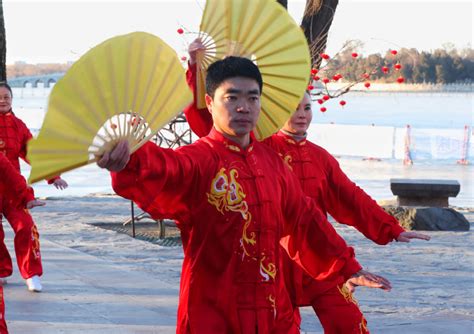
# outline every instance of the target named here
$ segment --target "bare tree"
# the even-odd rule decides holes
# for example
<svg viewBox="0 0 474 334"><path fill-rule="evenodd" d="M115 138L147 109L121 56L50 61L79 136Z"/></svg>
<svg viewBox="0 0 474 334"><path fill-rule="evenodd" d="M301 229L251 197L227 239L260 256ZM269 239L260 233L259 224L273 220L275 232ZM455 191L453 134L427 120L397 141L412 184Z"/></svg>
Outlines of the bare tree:
<svg viewBox="0 0 474 334"><path fill-rule="evenodd" d="M3 2L4 1L0 0L0 81L6 81L7 76L6 75L6 41L5 26L4 21L3 6Z"/></svg>
<svg viewBox="0 0 474 334"><path fill-rule="evenodd" d="M301 26L302 27L308 42L311 51L312 63L313 68L319 69L321 62L321 53L323 53L326 48L328 32L332 22L338 4L338 0L307 0ZM277 0L281 5L287 8L288 0Z"/></svg>

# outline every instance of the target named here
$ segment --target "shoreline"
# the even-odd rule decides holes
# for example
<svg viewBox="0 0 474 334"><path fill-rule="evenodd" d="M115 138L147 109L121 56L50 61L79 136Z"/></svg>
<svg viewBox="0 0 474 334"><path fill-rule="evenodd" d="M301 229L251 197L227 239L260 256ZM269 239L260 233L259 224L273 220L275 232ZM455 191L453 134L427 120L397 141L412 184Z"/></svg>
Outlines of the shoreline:
<svg viewBox="0 0 474 334"><path fill-rule="evenodd" d="M384 92L417 93L421 92L432 93L474 93L474 83L452 83L448 84L428 83L402 83L404 84L394 83L372 82L370 88L364 87L364 82L359 82L350 89L351 92ZM53 87L34 87L28 86L26 87L11 87L15 95L21 98L26 97L43 97L48 96ZM352 83L341 81L339 82L330 82L327 86L330 92L331 91L342 89ZM323 85L315 87L317 89L321 89ZM34 93L36 92L41 92L40 95Z"/></svg>
<svg viewBox="0 0 474 334"><path fill-rule="evenodd" d="M387 83L371 82L370 88L364 87L364 82L360 82L352 87L349 91L354 92L389 92L410 93L412 92L417 93L421 92L432 93L474 93L474 83L458 83L446 84L424 83L405 83L401 84L395 83ZM342 89L347 86L351 82L339 82L337 83L332 83L328 84L329 91Z"/></svg>

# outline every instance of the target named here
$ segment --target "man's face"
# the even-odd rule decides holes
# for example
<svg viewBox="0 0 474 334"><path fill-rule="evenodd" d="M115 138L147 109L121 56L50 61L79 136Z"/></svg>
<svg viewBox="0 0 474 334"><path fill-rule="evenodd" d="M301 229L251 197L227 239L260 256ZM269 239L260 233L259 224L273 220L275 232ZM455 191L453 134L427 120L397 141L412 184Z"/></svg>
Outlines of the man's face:
<svg viewBox="0 0 474 334"><path fill-rule="evenodd" d="M0 87L0 113L6 113L10 111L11 109L12 101L12 97L10 91L5 87Z"/></svg>
<svg viewBox="0 0 474 334"><path fill-rule="evenodd" d="M236 77L225 80L216 90L213 98L206 94L206 103L208 108L212 115L214 126L217 130L227 136L240 138L249 134L254 128L258 119L260 111L260 91L258 83L253 79L242 77Z"/></svg>
<svg viewBox="0 0 474 334"><path fill-rule="evenodd" d="M290 119L286 123L282 129L285 130L296 135L304 135L311 123L312 119L312 115L311 100L306 92L297 109Z"/></svg>

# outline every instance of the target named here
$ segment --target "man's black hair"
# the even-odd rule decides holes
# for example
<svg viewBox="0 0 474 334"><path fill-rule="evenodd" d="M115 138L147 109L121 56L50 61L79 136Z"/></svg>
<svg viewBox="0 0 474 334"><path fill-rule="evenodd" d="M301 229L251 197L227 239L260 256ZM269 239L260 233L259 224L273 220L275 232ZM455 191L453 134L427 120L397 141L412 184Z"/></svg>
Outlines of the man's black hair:
<svg viewBox="0 0 474 334"><path fill-rule="evenodd" d="M208 67L206 79L206 92L209 96L214 97L215 91L225 80L236 77L243 77L253 79L258 83L261 95L262 91L263 82L261 74L257 66L250 60L246 58L230 56L215 62Z"/></svg>

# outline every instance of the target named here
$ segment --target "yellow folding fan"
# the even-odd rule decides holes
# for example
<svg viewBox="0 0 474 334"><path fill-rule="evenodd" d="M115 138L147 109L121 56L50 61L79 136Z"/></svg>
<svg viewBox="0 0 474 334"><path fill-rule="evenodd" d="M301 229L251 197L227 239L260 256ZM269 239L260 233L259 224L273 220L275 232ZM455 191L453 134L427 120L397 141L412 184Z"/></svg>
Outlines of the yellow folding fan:
<svg viewBox="0 0 474 334"><path fill-rule="evenodd" d="M132 153L153 136L188 104L192 101L192 95L186 83L184 70L174 50L156 36L141 31L111 38L93 48L80 58L55 85L49 97L47 112L40 132L37 138L30 141L28 148L28 155L32 168L29 179L32 183L93 162L107 150L120 140L127 139Z"/></svg>
<svg viewBox="0 0 474 334"><path fill-rule="evenodd" d="M262 74L264 84L263 89L261 114L255 133L259 140L269 136L278 130L288 119L296 109L307 87L311 65L309 48L305 37L301 29L290 16L284 8L274 0L207 0L201 23L199 36L205 47L205 51L197 55L197 100L199 108L204 108L205 82L206 69L213 62L228 56L237 56L246 57L254 61L258 66Z"/></svg>

